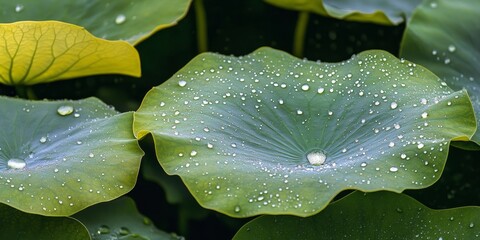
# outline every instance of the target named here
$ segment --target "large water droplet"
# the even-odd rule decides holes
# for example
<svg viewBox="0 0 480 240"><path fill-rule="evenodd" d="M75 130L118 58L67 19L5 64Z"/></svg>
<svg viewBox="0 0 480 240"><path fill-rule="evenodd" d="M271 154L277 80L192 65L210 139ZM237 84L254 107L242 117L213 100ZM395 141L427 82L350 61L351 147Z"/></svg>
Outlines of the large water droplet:
<svg viewBox="0 0 480 240"><path fill-rule="evenodd" d="M21 169L25 168L26 164L26 162L24 160L16 158L11 158L13 159L9 159L7 163L8 167L12 168L13 169Z"/></svg>
<svg viewBox="0 0 480 240"><path fill-rule="evenodd" d="M179 86L182 87L186 86L187 82L184 80L180 80L178 83Z"/></svg>
<svg viewBox="0 0 480 240"><path fill-rule="evenodd" d="M44 143L48 140L47 137L44 136L39 139L40 143Z"/></svg>
<svg viewBox="0 0 480 240"><path fill-rule="evenodd" d="M393 109L395 109L399 106L398 105L396 102L392 102L390 106L392 110Z"/></svg>
<svg viewBox="0 0 480 240"><path fill-rule="evenodd" d="M100 226L97 230L97 234L106 234L110 233L110 228L108 226L104 225Z"/></svg>
<svg viewBox="0 0 480 240"><path fill-rule="evenodd" d="M303 84L305 85L301 85L303 86L301 87L303 91L305 91L309 90L309 85L307 84Z"/></svg>
<svg viewBox="0 0 480 240"><path fill-rule="evenodd" d="M310 164L315 165L321 165L325 162L326 158L325 152L317 150L312 150L314 151L309 152L306 157Z"/></svg>
<svg viewBox="0 0 480 240"><path fill-rule="evenodd" d="M62 105L64 106L61 106L57 109L57 113L62 116L66 116L72 114L74 110L73 106L66 105Z"/></svg>
<svg viewBox="0 0 480 240"><path fill-rule="evenodd" d="M20 12L24 9L24 5L20 4L17 4L15 8L15 12L19 13Z"/></svg>
<svg viewBox="0 0 480 240"><path fill-rule="evenodd" d="M457 48L453 45L449 45L448 48L449 52L454 52L456 49Z"/></svg>
<svg viewBox="0 0 480 240"><path fill-rule="evenodd" d="M126 16L123 14L119 14L115 19L115 23L117 24L121 24L125 22L126 20Z"/></svg>
<svg viewBox="0 0 480 240"><path fill-rule="evenodd" d="M398 168L393 166L389 169L391 172L397 172L398 170Z"/></svg>
<svg viewBox="0 0 480 240"><path fill-rule="evenodd" d="M239 213L241 211L241 207L237 205L234 207L234 212L237 213Z"/></svg>
<svg viewBox="0 0 480 240"><path fill-rule="evenodd" d="M119 234L124 236L130 234L130 230L129 229L125 227L121 227L119 230Z"/></svg>

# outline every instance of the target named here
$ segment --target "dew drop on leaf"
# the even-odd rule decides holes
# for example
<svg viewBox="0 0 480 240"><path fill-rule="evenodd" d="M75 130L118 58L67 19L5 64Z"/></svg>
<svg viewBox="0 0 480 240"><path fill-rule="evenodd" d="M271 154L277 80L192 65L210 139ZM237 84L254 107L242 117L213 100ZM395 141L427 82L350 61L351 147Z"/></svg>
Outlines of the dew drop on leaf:
<svg viewBox="0 0 480 240"><path fill-rule="evenodd" d="M110 228L108 226L104 225L100 226L97 230L97 234L106 234L110 233Z"/></svg>
<svg viewBox="0 0 480 240"><path fill-rule="evenodd" d="M392 172L397 172L398 170L398 168L393 166L389 169L391 173Z"/></svg>
<svg viewBox="0 0 480 240"><path fill-rule="evenodd" d="M20 12L24 9L24 5L20 4L17 4L15 7L15 12L19 13Z"/></svg>
<svg viewBox="0 0 480 240"><path fill-rule="evenodd" d="M44 136L40 138L39 141L41 143L45 143L47 141L47 137Z"/></svg>
<svg viewBox="0 0 480 240"><path fill-rule="evenodd" d="M13 159L9 159L7 163L7 166L13 169L22 169L26 167L26 162L24 160L16 158L11 158Z"/></svg>
<svg viewBox="0 0 480 240"><path fill-rule="evenodd" d="M126 16L123 14L119 14L115 19L115 23L119 25L120 24L124 23L126 20Z"/></svg>
<svg viewBox="0 0 480 240"><path fill-rule="evenodd" d="M449 52L453 52L452 53L456 51L456 47L453 45L449 45L448 48Z"/></svg>
<svg viewBox="0 0 480 240"><path fill-rule="evenodd" d="M396 102L392 102L390 106L392 110L393 109L395 109L399 106L398 105Z"/></svg>
<svg viewBox="0 0 480 240"><path fill-rule="evenodd" d="M119 230L119 234L124 236L130 234L130 230L129 229L125 227L121 227Z"/></svg>
<svg viewBox="0 0 480 240"><path fill-rule="evenodd" d="M67 105L62 105L64 106L60 106L57 110L57 113L62 116L66 116L72 114L74 110L75 109L71 106Z"/></svg>
<svg viewBox="0 0 480 240"><path fill-rule="evenodd" d="M179 86L182 87L186 86L187 82L184 80L180 80L178 83Z"/></svg>
<svg viewBox="0 0 480 240"><path fill-rule="evenodd" d="M306 157L310 164L315 165L321 165L325 162L326 158L326 156L324 152L316 150L312 150L314 151L309 152Z"/></svg>

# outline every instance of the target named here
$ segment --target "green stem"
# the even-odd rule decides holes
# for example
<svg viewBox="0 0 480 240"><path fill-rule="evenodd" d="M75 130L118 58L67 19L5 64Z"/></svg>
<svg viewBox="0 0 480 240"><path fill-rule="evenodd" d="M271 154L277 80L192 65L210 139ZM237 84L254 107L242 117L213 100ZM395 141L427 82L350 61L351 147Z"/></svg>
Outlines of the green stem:
<svg viewBox="0 0 480 240"><path fill-rule="evenodd" d="M207 28L207 24L205 8L203 2L203 0L194 0L194 6L196 18L197 40L198 51L201 52L206 52L208 49Z"/></svg>
<svg viewBox="0 0 480 240"><path fill-rule="evenodd" d="M37 99L37 98L34 92L32 87L31 86L17 85L16 84L15 89L16 93L18 97L25 99L28 99L33 100Z"/></svg>
<svg viewBox="0 0 480 240"><path fill-rule="evenodd" d="M293 44L293 55L294 55L301 58L303 55L305 40L306 33L308 22L309 17L309 13L306 11L301 11L298 16L297 23L295 29Z"/></svg>

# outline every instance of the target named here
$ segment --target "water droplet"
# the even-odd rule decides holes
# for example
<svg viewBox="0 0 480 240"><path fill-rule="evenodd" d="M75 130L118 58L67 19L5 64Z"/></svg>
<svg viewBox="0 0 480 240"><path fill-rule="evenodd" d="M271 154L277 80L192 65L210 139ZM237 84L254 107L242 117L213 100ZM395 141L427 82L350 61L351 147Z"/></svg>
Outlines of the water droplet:
<svg viewBox="0 0 480 240"><path fill-rule="evenodd" d="M428 117L428 113L427 112L423 112L421 115L422 118L427 118Z"/></svg>
<svg viewBox="0 0 480 240"><path fill-rule="evenodd" d="M178 83L179 86L182 87L186 86L187 82L184 80L180 80Z"/></svg>
<svg viewBox="0 0 480 240"><path fill-rule="evenodd" d="M9 159L7 163L8 167L12 168L13 169L21 169L25 168L26 164L26 162L24 160L16 158L11 158L13 159Z"/></svg>
<svg viewBox="0 0 480 240"><path fill-rule="evenodd" d="M130 234L130 230L129 229L125 227L121 227L119 230L119 234L124 236Z"/></svg>
<svg viewBox="0 0 480 240"><path fill-rule="evenodd" d="M95 155L93 153L89 153L88 157L89 156L91 158L93 158Z"/></svg>
<svg viewBox="0 0 480 240"><path fill-rule="evenodd" d="M418 143L417 148L420 149L424 147L424 144L422 143Z"/></svg>
<svg viewBox="0 0 480 240"><path fill-rule="evenodd" d="M398 170L398 168L393 166L389 169L391 172L397 172Z"/></svg>
<svg viewBox="0 0 480 240"><path fill-rule="evenodd" d="M197 151L193 150L190 152L190 156L194 157L195 156L197 155Z"/></svg>
<svg viewBox="0 0 480 240"><path fill-rule="evenodd" d="M407 157L406 154L403 153L400 155L401 159L405 159Z"/></svg>
<svg viewBox="0 0 480 240"><path fill-rule="evenodd" d="M109 227L105 225L101 225L97 230L97 234L106 234L110 233L110 229Z"/></svg>
<svg viewBox="0 0 480 240"><path fill-rule="evenodd" d="M456 48L454 45L449 45L448 48L449 52L455 52Z"/></svg>
<svg viewBox="0 0 480 240"><path fill-rule="evenodd" d="M297 110L297 115L302 115L303 113L303 111L299 110Z"/></svg>
<svg viewBox="0 0 480 240"><path fill-rule="evenodd" d="M362 162L360 166L362 167L366 167L367 165L367 163L366 162Z"/></svg>
<svg viewBox="0 0 480 240"><path fill-rule="evenodd" d="M303 91L305 91L309 90L309 85L307 84L303 84L305 85L301 85L303 86L301 87Z"/></svg>
<svg viewBox="0 0 480 240"><path fill-rule="evenodd" d="M234 212L237 213L239 213L241 211L241 207L237 205L234 207Z"/></svg>
<svg viewBox="0 0 480 240"><path fill-rule="evenodd" d="M126 16L123 14L119 14L115 19L115 23L117 24L121 24L125 22L126 20Z"/></svg>
<svg viewBox="0 0 480 240"><path fill-rule="evenodd" d="M472 228L474 227L474 223L473 222L469 224L469 227Z"/></svg>
<svg viewBox="0 0 480 240"><path fill-rule="evenodd" d="M392 102L390 106L392 110L393 109L395 109L399 106L398 105L396 102Z"/></svg>
<svg viewBox="0 0 480 240"><path fill-rule="evenodd" d="M19 13L20 12L24 9L24 5L20 4L17 4L15 7L15 12Z"/></svg>
<svg viewBox="0 0 480 240"><path fill-rule="evenodd" d="M321 165L325 162L326 158L325 152L317 150L312 150L314 151L309 152L306 157L310 164L315 165Z"/></svg>
<svg viewBox="0 0 480 240"><path fill-rule="evenodd" d="M437 6L438 6L436 2L431 2L430 5L431 8L437 8Z"/></svg>
<svg viewBox="0 0 480 240"><path fill-rule="evenodd" d="M39 143L45 143L47 141L47 137L43 136L45 137L41 137L39 141L41 142Z"/></svg>
<svg viewBox="0 0 480 240"><path fill-rule="evenodd" d="M390 142L389 145L389 147L394 147L395 145L395 143L394 142Z"/></svg>
<svg viewBox="0 0 480 240"><path fill-rule="evenodd" d="M321 87L320 88L319 87L317 91L319 94L323 93L325 89Z"/></svg>
<svg viewBox="0 0 480 240"><path fill-rule="evenodd" d="M67 105L62 105L64 106L60 106L57 110L57 113L62 116L66 116L72 114L74 110L75 109L71 106Z"/></svg>

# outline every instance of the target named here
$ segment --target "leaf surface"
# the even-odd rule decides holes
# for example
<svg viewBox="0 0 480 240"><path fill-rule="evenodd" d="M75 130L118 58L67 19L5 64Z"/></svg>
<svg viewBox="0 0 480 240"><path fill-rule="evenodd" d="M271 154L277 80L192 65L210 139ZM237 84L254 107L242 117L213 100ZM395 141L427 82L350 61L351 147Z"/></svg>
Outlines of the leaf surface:
<svg viewBox="0 0 480 240"><path fill-rule="evenodd" d="M1 228L0 235L0 239L31 239L44 240L59 239L82 240L91 239L88 231L81 223L74 219L67 217L48 217L25 213L16 209L0 203L0 224Z"/></svg>
<svg viewBox="0 0 480 240"><path fill-rule="evenodd" d="M132 113L115 114L117 112L95 98L76 101L29 101L4 97L0 97L0 145L0 202L26 212L49 216L68 216L91 205L113 199L126 193L134 187L143 153L131 131Z"/></svg>
<svg viewBox="0 0 480 240"><path fill-rule="evenodd" d="M138 52L128 43L121 41L109 41L95 37L81 27L63 22L51 21L34 22L30 21L24 21L8 24L0 24L0 83L11 85L29 85L97 74L124 74L139 77L141 72Z"/></svg>
<svg viewBox="0 0 480 240"><path fill-rule="evenodd" d="M0 22L12 22L30 20L34 21L53 20L61 21L70 23L85 27L87 30L96 36L111 40L124 40L134 45L147 38L157 31L174 25L185 16L190 4L191 0L144 0L140 1L136 0L67 0L63 1L51 0L45 0L41 1L33 0L14 1L6 0L0 0Z"/></svg>
<svg viewBox="0 0 480 240"><path fill-rule="evenodd" d="M319 239L320 235L324 240L352 239L475 239L479 237L480 217L480 207L468 207L440 210L433 210L423 205L407 195L387 192L363 193L357 191L328 206L325 210L314 216L306 218L302 218L291 216L261 216L244 225L232 239L238 240L249 239Z"/></svg>
<svg viewBox="0 0 480 240"><path fill-rule="evenodd" d="M400 56L409 60L414 61L428 68L445 81L448 85L454 89L459 90L464 88L468 90L470 96L477 116L480 116L480 46L477 39L480 34L480 1L473 0L449 1L444 0L436 1L429 0L423 2L415 12L405 31L401 45ZM478 130L471 140L480 145L480 133ZM477 118L477 125L480 125L480 118Z"/></svg>
<svg viewBox="0 0 480 240"><path fill-rule="evenodd" d="M151 220L139 213L135 205L135 203L130 197L121 197L110 202L102 203L92 206L74 215L73 218L78 220L84 224L89 230L92 235L92 239L97 240L124 239L161 240L166 239L171 240L184 239L174 234L169 234L156 228L151 221Z"/></svg>
<svg viewBox="0 0 480 240"><path fill-rule="evenodd" d="M422 1L420 0L388 1L370 0L365 1L347 0L265 0L266 2L276 6L292 10L301 11L308 11L325 16L352 21L369 22L385 25L398 25L408 19L414 9Z"/></svg>
<svg viewBox="0 0 480 240"><path fill-rule="evenodd" d="M408 61L402 61L383 51L366 51L342 63L320 63L297 59L286 53L268 48L262 48L242 58L208 53L199 55L167 81L149 92L134 117L134 132L138 139L152 132L155 143L158 160L168 174L179 175L201 205L235 217L244 217L259 214L290 214L302 216L312 215L322 210L336 194L346 189L357 189L367 191L389 190L397 192L428 187L439 178L445 164L450 140L454 138L467 140L475 130L475 121L471 104L465 91L454 92L429 71Z"/></svg>

